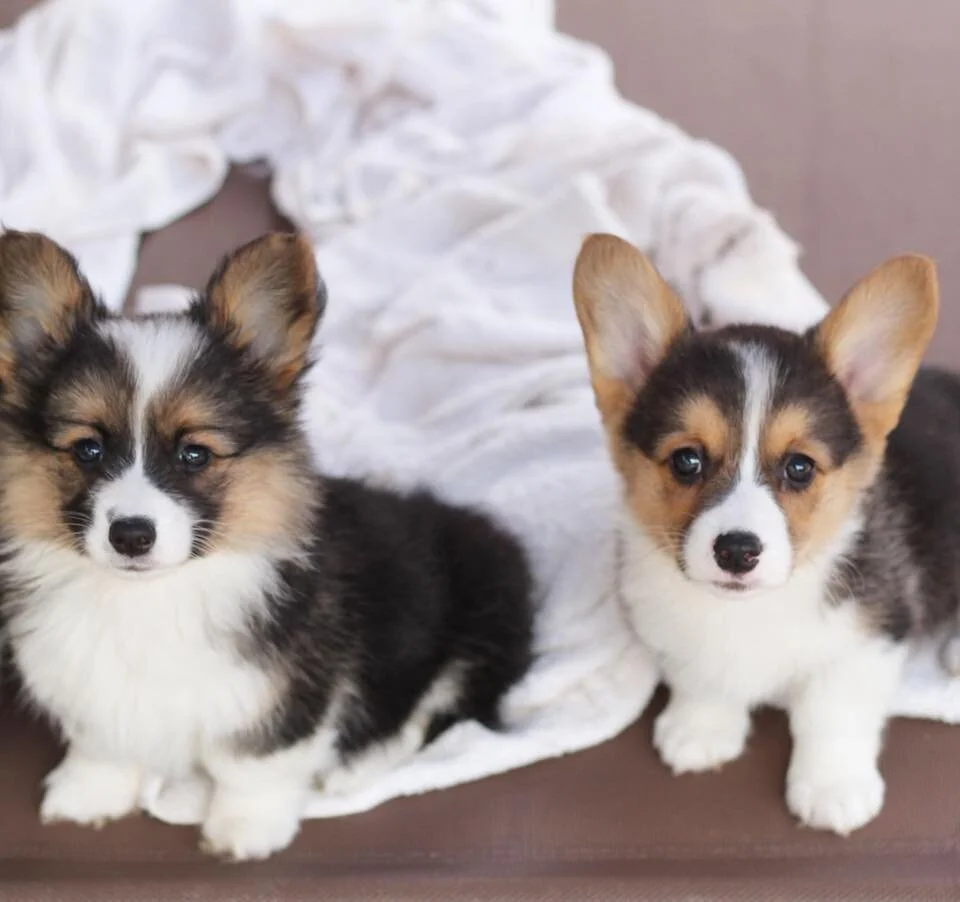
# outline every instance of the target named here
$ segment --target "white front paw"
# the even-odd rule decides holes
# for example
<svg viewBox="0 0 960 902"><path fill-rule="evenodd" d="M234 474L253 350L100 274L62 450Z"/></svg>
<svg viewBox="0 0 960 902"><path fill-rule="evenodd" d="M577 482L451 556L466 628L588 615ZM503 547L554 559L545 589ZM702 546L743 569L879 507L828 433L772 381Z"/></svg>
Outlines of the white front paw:
<svg viewBox="0 0 960 902"><path fill-rule="evenodd" d="M139 806L140 774L136 768L89 760L69 755L45 780L46 788L40 810L41 822L48 823L67 821L99 827L107 822L127 816Z"/></svg>
<svg viewBox="0 0 960 902"><path fill-rule="evenodd" d="M256 799L235 797L223 799L215 797L208 816L203 825L201 847L207 853L234 861L264 859L288 846L299 831L300 811L285 801L268 798Z"/></svg>
<svg viewBox="0 0 960 902"><path fill-rule="evenodd" d="M880 811L883 804L885 788L883 779L876 767L871 765L860 773L839 775L826 768L807 767L796 771L792 768L788 776L787 803L790 811L808 826L832 831L841 835L846 835L870 822Z"/></svg>
<svg viewBox="0 0 960 902"><path fill-rule="evenodd" d="M654 730L654 743L664 763L676 774L715 769L738 757L743 752L749 727L749 716L744 710L671 702L656 720Z"/></svg>

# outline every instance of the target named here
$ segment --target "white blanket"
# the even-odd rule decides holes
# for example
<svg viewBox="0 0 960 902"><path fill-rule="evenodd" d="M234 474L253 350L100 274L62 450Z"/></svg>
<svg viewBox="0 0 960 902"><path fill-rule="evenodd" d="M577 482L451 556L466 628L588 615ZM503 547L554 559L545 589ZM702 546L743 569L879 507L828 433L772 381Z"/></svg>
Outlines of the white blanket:
<svg viewBox="0 0 960 902"><path fill-rule="evenodd" d="M443 787L584 748L616 735L642 712L658 679L651 661L624 622L616 597L613 528L618 488L604 450L568 286L581 236L596 229L620 233L647 249L701 322L752 320L801 329L820 318L826 306L796 267L796 248L752 201L733 159L617 96L606 56L551 31L549 3L534 0L316 0L177 0L119 3L109 0L56 0L0 35L0 218L7 227L42 229L73 250L110 305L118 308L133 274L139 233L166 224L215 194L231 161L268 160L277 205L314 239L332 300L322 332L323 358L313 374L305 418L318 460L328 472L362 475L393 486L427 483L451 499L480 503L510 524L529 548L539 585L538 663L506 701L507 732L493 734L472 723L458 725L406 765L350 796L314 795L309 815L332 816L366 809L392 797ZM960 682L946 681L929 652L916 660L895 711L952 720L960 718ZM143 804L158 817L186 823L202 816L205 785L199 781L149 790ZM185 301L183 288L144 290L141 309L174 308Z"/></svg>

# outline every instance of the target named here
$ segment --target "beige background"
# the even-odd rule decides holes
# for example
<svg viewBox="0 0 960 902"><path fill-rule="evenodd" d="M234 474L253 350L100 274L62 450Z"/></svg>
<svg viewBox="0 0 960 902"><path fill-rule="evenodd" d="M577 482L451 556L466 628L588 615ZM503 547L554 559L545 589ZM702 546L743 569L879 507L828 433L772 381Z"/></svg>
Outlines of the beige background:
<svg viewBox="0 0 960 902"><path fill-rule="evenodd" d="M960 334L960 257L954 248L960 234L957 188L960 165L960 1L942 0L557 0L559 28L605 47L614 56L618 84L626 96L731 151L742 164L757 202L769 208L804 248L803 268L831 301L874 265L897 252L918 251L934 256L940 266L945 310L930 358L953 366Z"/></svg>

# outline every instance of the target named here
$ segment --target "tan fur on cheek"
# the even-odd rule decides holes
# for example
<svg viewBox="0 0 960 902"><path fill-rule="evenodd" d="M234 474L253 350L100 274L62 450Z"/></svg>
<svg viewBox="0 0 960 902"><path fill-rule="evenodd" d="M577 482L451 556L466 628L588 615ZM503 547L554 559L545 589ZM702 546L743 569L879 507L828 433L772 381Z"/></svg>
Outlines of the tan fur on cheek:
<svg viewBox="0 0 960 902"><path fill-rule="evenodd" d="M298 454L272 451L219 462L213 466L224 469L220 484L222 506L215 533L210 539L211 548L220 550L247 551L259 549L266 545L298 545L310 529L309 516L312 512L316 490L314 480Z"/></svg>
<svg viewBox="0 0 960 902"><path fill-rule="evenodd" d="M676 559L680 559L683 534L698 510L703 488L699 483L692 486L681 485L675 478L667 462L672 454L681 448L692 447L705 451L708 459L719 461L728 455L731 430L716 403L706 395L687 399L678 416L679 429L664 436L657 446L654 459L649 458L638 449L623 442L617 443L613 449L615 463L625 482L627 505L633 517L656 544Z"/></svg>
<svg viewBox="0 0 960 902"><path fill-rule="evenodd" d="M839 468L825 473L818 472L810 486L801 492L785 489L779 492L779 500L786 516L793 541L798 564L810 559L833 541L848 518L864 489L873 479L879 463L870 453L861 453Z"/></svg>
<svg viewBox="0 0 960 902"><path fill-rule="evenodd" d="M63 506L84 489L84 479L72 461L62 455L30 449L9 448L5 450L0 467L0 484L2 491L0 498L0 515L11 535L20 540L51 542L66 548L77 549L77 538L64 521Z"/></svg>
<svg viewBox="0 0 960 902"><path fill-rule="evenodd" d="M870 445L839 467L833 467L828 448L812 437L814 421L809 411L801 404L791 404L778 411L765 426L762 438L762 457L787 520L798 564L808 560L832 541L850 515L858 498L875 476L881 460ZM813 480L807 488L798 491L778 483L779 471L785 456L792 453L804 454L814 461L817 469Z"/></svg>
<svg viewBox="0 0 960 902"><path fill-rule="evenodd" d="M649 458L638 449L621 441L612 446L614 461L624 480L628 507L635 520L658 545L679 561L681 555L683 534L698 511L705 491L709 490L710 484L682 485L676 480L668 463L670 456L677 450L692 447L705 452L708 460L718 463L734 458L736 436L714 400L704 395L687 399L677 416L678 430L665 435L657 445L654 459ZM715 480L724 481L730 476L723 467L715 467Z"/></svg>
<svg viewBox="0 0 960 902"><path fill-rule="evenodd" d="M619 456L618 467L624 479L626 504L632 516L650 538L661 548L676 558L680 555L683 534L695 513L700 495L699 488L679 485L667 466L658 464L635 449L624 449Z"/></svg>

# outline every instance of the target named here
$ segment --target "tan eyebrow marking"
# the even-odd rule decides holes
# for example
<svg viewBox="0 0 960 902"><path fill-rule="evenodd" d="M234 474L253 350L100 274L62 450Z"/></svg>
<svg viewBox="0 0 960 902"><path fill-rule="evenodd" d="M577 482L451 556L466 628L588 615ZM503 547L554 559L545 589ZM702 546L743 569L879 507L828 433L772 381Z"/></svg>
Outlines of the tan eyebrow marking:
<svg viewBox="0 0 960 902"><path fill-rule="evenodd" d="M103 437L104 429L100 424L68 421L60 421L54 425L47 435L47 441L58 450L66 450L77 441L86 438L95 438L99 440Z"/></svg>
<svg viewBox="0 0 960 902"><path fill-rule="evenodd" d="M801 404L791 403L773 413L763 427L761 446L761 458L767 466L776 465L787 452L802 453L812 458L821 472L825 472L832 468L834 462L827 446L822 442L816 439L813 433L814 423L809 410Z"/></svg>
<svg viewBox="0 0 960 902"><path fill-rule="evenodd" d="M656 456L659 461L663 461L680 448L692 445L702 446L713 459L720 459L728 449L731 433L731 427L716 402L707 395L697 395L686 400L680 411L679 418L682 425L679 429L665 435L656 448Z"/></svg>
<svg viewBox="0 0 960 902"><path fill-rule="evenodd" d="M181 445L188 444L195 444L202 445L208 448L218 457L230 457L237 453L238 447L226 430L206 427L193 428L192 426L182 429L179 442Z"/></svg>

